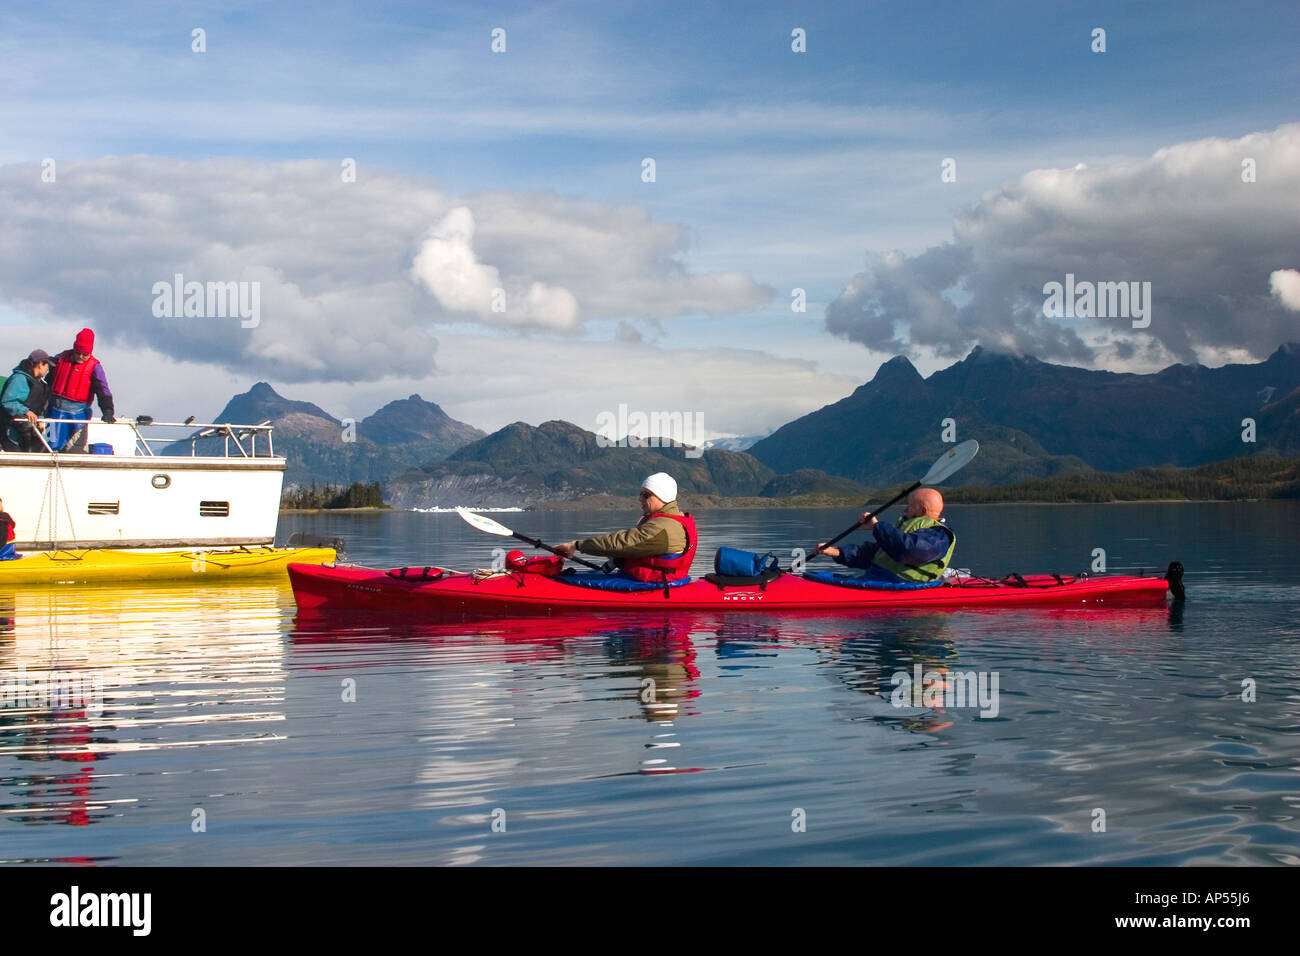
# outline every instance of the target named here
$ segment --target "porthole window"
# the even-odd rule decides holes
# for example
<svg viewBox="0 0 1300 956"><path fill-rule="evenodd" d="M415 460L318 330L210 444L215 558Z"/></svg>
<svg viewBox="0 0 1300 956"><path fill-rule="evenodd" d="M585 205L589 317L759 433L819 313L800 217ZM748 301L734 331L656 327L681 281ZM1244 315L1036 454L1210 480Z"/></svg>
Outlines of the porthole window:
<svg viewBox="0 0 1300 956"><path fill-rule="evenodd" d="M152 476L151 481L152 486L157 489L165 489L169 487L171 483L170 477L165 474L157 474Z"/></svg>

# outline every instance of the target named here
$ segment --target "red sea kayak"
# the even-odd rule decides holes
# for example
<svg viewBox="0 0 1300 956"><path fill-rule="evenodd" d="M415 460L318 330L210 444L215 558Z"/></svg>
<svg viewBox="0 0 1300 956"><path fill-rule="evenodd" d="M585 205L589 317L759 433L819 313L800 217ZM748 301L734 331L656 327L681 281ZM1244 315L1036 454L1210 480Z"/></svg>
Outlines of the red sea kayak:
<svg viewBox="0 0 1300 956"><path fill-rule="evenodd" d="M423 620L456 619L466 616L549 615L574 611L793 612L831 612L886 608L959 608L1078 605L1095 606L1138 606L1164 604L1170 583L1163 577L1104 576L1083 577L1032 575L994 581L973 578L922 590L872 590L815 582L787 572L766 584L721 587L702 578L674 588L627 593L595 590L537 574L505 574L479 579L475 575L437 569L403 568L389 571L350 566L291 564L287 569L300 610L358 610L418 614Z"/></svg>

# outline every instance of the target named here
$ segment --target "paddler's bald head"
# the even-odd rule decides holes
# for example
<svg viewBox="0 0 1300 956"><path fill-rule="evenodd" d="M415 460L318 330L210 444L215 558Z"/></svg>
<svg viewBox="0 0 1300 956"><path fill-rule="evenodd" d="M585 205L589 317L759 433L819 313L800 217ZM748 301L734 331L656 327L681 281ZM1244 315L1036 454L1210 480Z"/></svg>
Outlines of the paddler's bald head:
<svg viewBox="0 0 1300 956"><path fill-rule="evenodd" d="M944 505L943 498L937 490L930 488L922 488L913 492L909 497L907 507L904 514L905 517L917 517L923 515L937 521L943 510Z"/></svg>

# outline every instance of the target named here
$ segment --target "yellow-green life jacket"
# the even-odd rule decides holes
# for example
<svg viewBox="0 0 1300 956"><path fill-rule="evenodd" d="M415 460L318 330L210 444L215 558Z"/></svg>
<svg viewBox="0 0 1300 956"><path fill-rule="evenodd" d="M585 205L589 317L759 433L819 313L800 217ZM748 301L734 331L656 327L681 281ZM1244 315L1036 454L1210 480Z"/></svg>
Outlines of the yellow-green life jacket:
<svg viewBox="0 0 1300 956"><path fill-rule="evenodd" d="M940 559L920 565L908 565L895 560L882 549L878 547L872 563L890 572L902 580L912 582L928 582L939 578L950 562L955 548L955 534L944 524L927 516L900 519L896 527L901 532L908 534L927 527L942 527L948 534L950 542L946 552Z"/></svg>

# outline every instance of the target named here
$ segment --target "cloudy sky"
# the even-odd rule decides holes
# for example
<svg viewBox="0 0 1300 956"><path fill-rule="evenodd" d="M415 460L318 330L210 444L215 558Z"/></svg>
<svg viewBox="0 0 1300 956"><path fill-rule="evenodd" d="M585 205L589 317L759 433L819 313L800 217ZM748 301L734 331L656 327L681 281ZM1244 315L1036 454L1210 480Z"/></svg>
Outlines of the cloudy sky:
<svg viewBox="0 0 1300 956"><path fill-rule="evenodd" d="M1092 368L1152 370L1175 361L1256 361L1300 334L1300 4L1286 3L406 4L129 3L6 6L0 16L0 338L10 364L32 348L65 349L83 323L93 327L121 412L209 417L258 379L345 417L416 392L480 428L560 417L592 429L602 409L701 411L709 434L760 434L850 392L893 354L906 353L926 375L982 344ZM1044 318L1043 285L1070 275L1083 282L1151 282L1150 326L1135 329L1127 318ZM159 315L156 284L183 281L257 283L259 316ZM806 312L791 309L795 289L804 289Z"/></svg>

